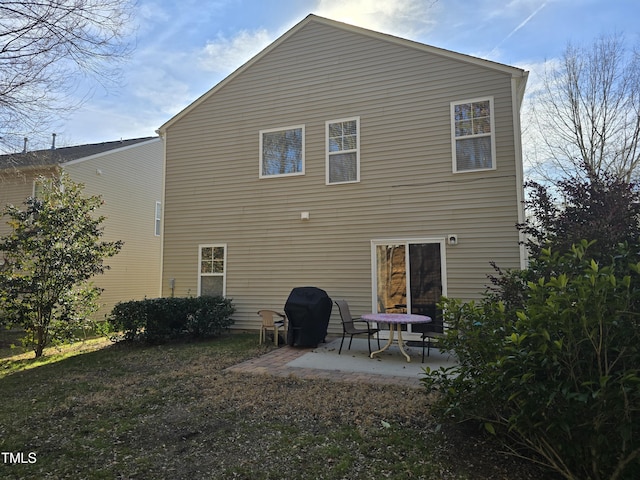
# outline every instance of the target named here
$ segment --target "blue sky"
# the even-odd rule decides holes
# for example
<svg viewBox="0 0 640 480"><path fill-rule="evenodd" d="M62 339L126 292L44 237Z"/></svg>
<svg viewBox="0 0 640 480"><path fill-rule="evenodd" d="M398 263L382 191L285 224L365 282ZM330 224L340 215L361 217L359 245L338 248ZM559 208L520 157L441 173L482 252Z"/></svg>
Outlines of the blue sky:
<svg viewBox="0 0 640 480"><path fill-rule="evenodd" d="M55 127L58 146L99 142L155 135L155 130L310 13L435 46L523 68L531 72L529 85L532 89L545 63L561 55L568 42L588 45L601 34L623 33L630 45L640 45L640 2L634 0L280 0L139 0L135 16L137 27L136 50L126 65L123 86L107 91L97 86L84 106ZM44 133L35 143L44 143L51 133Z"/></svg>

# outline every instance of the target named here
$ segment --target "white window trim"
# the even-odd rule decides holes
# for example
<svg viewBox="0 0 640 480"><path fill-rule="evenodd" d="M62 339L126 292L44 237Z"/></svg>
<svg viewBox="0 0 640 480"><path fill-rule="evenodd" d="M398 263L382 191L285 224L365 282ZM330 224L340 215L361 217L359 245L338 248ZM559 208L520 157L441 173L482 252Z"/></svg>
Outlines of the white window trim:
<svg viewBox="0 0 640 480"><path fill-rule="evenodd" d="M376 269L377 265L376 252L376 247L380 245L391 245L393 244L409 246L411 244L440 244L440 250L442 297L448 297L447 276L446 249L446 239L441 237L399 237L401 238L379 239L374 239L370 240L371 256L371 311L376 313L378 307L377 302L377 274ZM402 334L408 340L420 340L419 334L412 333ZM406 264L409 265L409 249L407 248L405 253L406 257ZM410 271L406 274L410 277ZM406 293L410 296L410 291ZM388 333L383 338L387 338Z"/></svg>
<svg viewBox="0 0 640 480"><path fill-rule="evenodd" d="M466 173L482 171L496 170L497 166L496 157L495 126L495 118L494 97L490 96L451 102L450 105L451 141L452 151L452 169L453 173ZM490 124L491 132L488 134L470 135L462 137L456 137L455 132L455 106L461 104L481 102L489 100L491 114L490 117ZM491 147L491 157L492 166L488 168L483 168L460 170L457 169L456 147L456 140L464 138L476 138L485 137L490 135Z"/></svg>
<svg viewBox="0 0 640 480"><path fill-rule="evenodd" d="M259 179L268 178L276 178L305 175L305 124L292 126L282 127L259 130ZM295 129L301 129L302 133L301 157L301 171L292 173L269 175L263 175L263 134L266 133L293 130Z"/></svg>
<svg viewBox="0 0 640 480"><path fill-rule="evenodd" d="M360 119L359 115L354 117L351 117L326 121L325 125L325 181L326 185L337 185L351 183L360 183L360 139L361 135L360 124ZM356 179L347 181L337 182L330 182L329 159L330 161L329 142L329 125L331 124L349 121L356 121L357 136L356 139L356 150L345 150L338 152L333 152L333 154L346 153L356 153Z"/></svg>
<svg viewBox="0 0 640 480"><path fill-rule="evenodd" d="M57 182L57 187L60 192L64 193L65 189L64 184L61 183L60 177L52 175L51 176L45 175L39 175L33 179L32 186L32 197L37 198L37 184L41 182L41 189L43 186L41 180L45 182L53 181Z"/></svg>
<svg viewBox="0 0 640 480"><path fill-rule="evenodd" d="M226 297L226 285L227 263L227 243L218 243L216 244L198 244L197 282L197 296L201 296L201 278L204 276L223 276L223 292L221 296ZM214 248L219 247L224 248L224 266L222 274L216 273L204 274L201 272L202 252L202 248L210 248Z"/></svg>
<svg viewBox="0 0 640 480"><path fill-rule="evenodd" d="M162 211L161 202L156 200L155 205L155 211L154 232L156 237L160 236L161 234Z"/></svg>

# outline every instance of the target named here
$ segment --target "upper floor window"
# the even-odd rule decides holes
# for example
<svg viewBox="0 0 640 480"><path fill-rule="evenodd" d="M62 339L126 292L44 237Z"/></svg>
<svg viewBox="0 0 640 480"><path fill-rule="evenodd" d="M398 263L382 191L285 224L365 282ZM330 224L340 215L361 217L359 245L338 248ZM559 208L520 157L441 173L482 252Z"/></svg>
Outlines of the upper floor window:
<svg viewBox="0 0 640 480"><path fill-rule="evenodd" d="M491 169L495 169L495 140L494 135L493 98L487 98L460 102L451 102L453 166L453 171L458 172Z"/></svg>
<svg viewBox="0 0 640 480"><path fill-rule="evenodd" d="M360 173L359 156L360 158L359 124L360 120L358 116L355 118L336 120L326 122L326 184L332 184L341 183L358 182Z"/></svg>
<svg viewBox="0 0 640 480"><path fill-rule="evenodd" d="M294 126L282 128L265 130L260 130L260 178L287 175L304 175L305 130L304 126Z"/></svg>

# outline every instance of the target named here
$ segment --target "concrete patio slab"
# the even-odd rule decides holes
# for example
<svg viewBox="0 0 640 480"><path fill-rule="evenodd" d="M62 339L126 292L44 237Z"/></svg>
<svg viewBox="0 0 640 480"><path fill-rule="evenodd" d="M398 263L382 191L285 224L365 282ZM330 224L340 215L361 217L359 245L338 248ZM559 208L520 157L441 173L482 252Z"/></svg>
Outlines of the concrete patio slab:
<svg viewBox="0 0 640 480"><path fill-rule="evenodd" d="M285 346L272 351L267 354L227 368L226 371L253 374L264 374L283 377L294 376L300 378L329 379L335 381L358 382L385 384L393 384L414 387L421 386L420 380L424 375L424 368L436 369L455 365L454 359L436 349L432 347L430 356L425 358L425 363L421 363L422 347L406 347L412 361L408 363L395 344L386 351L370 359L366 339L355 338L349 351L347 338L341 354L338 354L340 337L314 348L304 348ZM372 349L377 350L377 342L372 340Z"/></svg>
<svg viewBox="0 0 640 480"><path fill-rule="evenodd" d="M309 352L291 361L286 365L296 368L312 368L322 370L365 373L389 376L416 378L423 378L426 366L436 370L442 366L448 367L456 364L449 355L441 353L437 348L431 348L430 355L425 357L425 363L421 363L422 347L405 347L405 351L411 356L411 362L407 362L406 358L401 354L398 346L394 343L389 349L370 358L366 338L354 338L350 349L348 349L348 339L345 340L341 354L338 354L341 339L336 339L326 344L322 344ZM377 350L377 342L372 340L372 351Z"/></svg>

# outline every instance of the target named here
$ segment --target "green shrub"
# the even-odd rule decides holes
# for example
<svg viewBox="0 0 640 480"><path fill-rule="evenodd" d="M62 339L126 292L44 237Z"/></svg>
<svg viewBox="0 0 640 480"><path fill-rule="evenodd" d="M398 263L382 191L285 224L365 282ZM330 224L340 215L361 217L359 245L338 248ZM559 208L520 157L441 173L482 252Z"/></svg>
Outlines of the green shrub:
<svg viewBox="0 0 640 480"><path fill-rule="evenodd" d="M112 336L115 340L119 334L127 341L137 340L149 343L161 343L165 341L182 338L204 338L216 336L233 324L232 314L236 311L231 300L220 297L201 296L193 298L160 298L118 303L114 308L108 318L108 331L118 333Z"/></svg>
<svg viewBox="0 0 640 480"><path fill-rule="evenodd" d="M514 312L493 296L465 304L446 298L441 306L450 329L442 345L458 356L460 366L428 373L423 382L428 389L438 389L441 393L433 411L443 419L472 420L480 423L514 452L546 465L568 479L640 479L640 264L635 253L621 247L609 265L600 265L587 254L588 244L583 241L564 256L543 249L538 260L542 268L555 274L527 284L523 308Z"/></svg>

